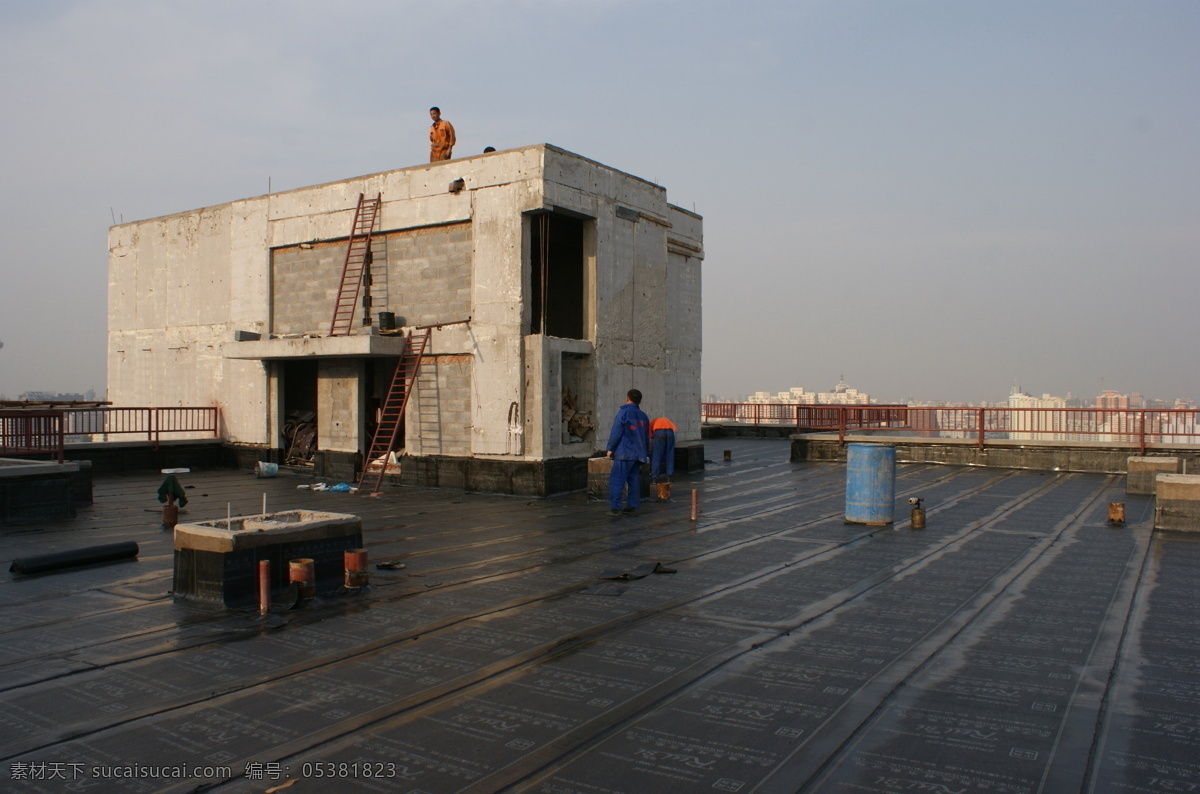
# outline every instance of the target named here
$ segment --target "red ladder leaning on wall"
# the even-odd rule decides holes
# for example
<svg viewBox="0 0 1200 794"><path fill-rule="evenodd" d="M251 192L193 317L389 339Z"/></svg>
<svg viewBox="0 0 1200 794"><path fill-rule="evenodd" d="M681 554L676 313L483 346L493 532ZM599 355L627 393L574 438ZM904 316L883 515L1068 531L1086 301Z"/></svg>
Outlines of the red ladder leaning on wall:
<svg viewBox="0 0 1200 794"><path fill-rule="evenodd" d="M387 396L381 409L380 419L366 459L359 485L359 494L364 493L369 483L373 494L378 492L382 483L390 453L395 449L405 409L416 379L431 332L431 328L420 328L406 336L402 355L397 365Z"/></svg>
<svg viewBox="0 0 1200 794"><path fill-rule="evenodd" d="M371 234L381 203L381 193L375 199L367 199L360 193L348 245L340 286L334 309L329 336L349 335L363 281L364 273L371 264Z"/></svg>

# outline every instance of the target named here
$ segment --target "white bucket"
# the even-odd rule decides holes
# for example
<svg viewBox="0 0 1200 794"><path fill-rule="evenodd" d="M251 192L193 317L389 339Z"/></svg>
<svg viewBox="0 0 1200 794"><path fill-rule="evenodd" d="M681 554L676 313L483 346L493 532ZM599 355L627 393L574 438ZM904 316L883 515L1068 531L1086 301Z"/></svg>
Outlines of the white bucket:
<svg viewBox="0 0 1200 794"><path fill-rule="evenodd" d="M275 477L278 473L278 464L269 462L259 461L256 467L256 477Z"/></svg>

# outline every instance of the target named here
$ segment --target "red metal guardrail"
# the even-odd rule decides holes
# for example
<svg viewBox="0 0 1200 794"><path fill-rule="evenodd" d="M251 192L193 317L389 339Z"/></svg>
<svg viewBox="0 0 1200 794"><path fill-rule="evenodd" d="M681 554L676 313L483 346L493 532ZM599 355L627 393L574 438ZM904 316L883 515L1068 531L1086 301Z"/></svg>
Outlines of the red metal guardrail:
<svg viewBox="0 0 1200 794"><path fill-rule="evenodd" d="M0 410L0 455L4 456L52 454L56 456L59 463L63 462L63 447L64 437L62 411L34 411Z"/></svg>
<svg viewBox="0 0 1200 794"><path fill-rule="evenodd" d="M841 443L848 431L892 429L906 431L925 438L971 438L982 449L989 441L1040 440L1101 443L1136 447L1143 452L1152 447L1167 445L1200 445L1200 409L1140 409L965 407L948 406L850 405L755 404L751 403L701 403L702 422L728 422L793 426L799 431L837 431Z"/></svg>
<svg viewBox="0 0 1200 794"><path fill-rule="evenodd" d="M111 440L109 436L144 435L155 449L164 435L186 433L219 435L219 409L215 407L104 407L31 411L25 410L0 410L0 455L53 454L62 462L64 443L68 440L91 440L96 436L103 436L103 440Z"/></svg>

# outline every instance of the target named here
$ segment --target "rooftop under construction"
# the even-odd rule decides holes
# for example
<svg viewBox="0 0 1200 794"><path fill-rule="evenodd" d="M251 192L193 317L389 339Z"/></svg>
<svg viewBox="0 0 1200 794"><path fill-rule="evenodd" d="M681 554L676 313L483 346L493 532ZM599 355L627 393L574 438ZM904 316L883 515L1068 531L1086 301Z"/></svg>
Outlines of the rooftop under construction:
<svg viewBox="0 0 1200 794"><path fill-rule="evenodd" d="M230 469L180 474L190 500L180 521L198 522L272 509L360 514L370 560L371 586L270 613L221 609L172 598L172 537L159 529L158 474L96 476L93 505L71 520L2 530L6 560L112 541L137 541L141 555L134 561L0 580L1 745L8 791L264 791L293 782L288 791L539 792L1109 792L1188 791L1200 784L1196 536L1152 530L1153 497L1126 495L1123 476L905 464L897 467L896 517L907 515L907 497L925 499L927 528L851 526L843 522L846 469L841 463L790 462L787 440L721 440L731 459L676 479L673 502L648 502L634 515L614 517L581 494L543 500L422 488L385 489L377 499L296 488L316 480L292 473L261 479ZM137 765L187 769L180 777L114 778L112 769ZM1127 526L1107 525L1110 501L1125 501ZM695 489L702 512L692 521L688 496Z"/></svg>
<svg viewBox="0 0 1200 794"><path fill-rule="evenodd" d="M588 458L603 450L605 424L634 386L646 395L647 409L676 421L680 469L697 467L703 459L700 423L702 217L667 201L666 188L546 143L481 155L424 164L113 226L109 233L108 397L115 405L216 407L221 412L217 435L250 465L259 460L310 466L315 475L358 480L364 489L377 490L386 476L416 484L541 496L578 490L586 485ZM393 454L402 464L387 470Z"/></svg>

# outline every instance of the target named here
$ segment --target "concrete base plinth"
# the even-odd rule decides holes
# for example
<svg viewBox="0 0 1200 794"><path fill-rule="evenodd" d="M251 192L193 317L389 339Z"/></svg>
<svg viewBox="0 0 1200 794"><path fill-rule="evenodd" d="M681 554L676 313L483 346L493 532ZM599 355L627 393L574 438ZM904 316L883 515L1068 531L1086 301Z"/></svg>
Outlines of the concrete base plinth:
<svg viewBox="0 0 1200 794"><path fill-rule="evenodd" d="M677 443L675 450L675 472L678 474L701 471L705 468L705 449L703 444L682 445Z"/></svg>
<svg viewBox="0 0 1200 794"><path fill-rule="evenodd" d="M986 447L979 449L977 441L970 439L936 438L937 431L930 431L930 438L890 435L885 432L847 435L841 444L836 433L806 433L793 435L790 459L792 463L845 461L846 457L845 444L856 442L889 444L896 448L897 463L925 463L1062 472L1083 472L1125 474L1131 450L1107 444L1080 442L1069 445L1061 442L1017 441L988 440ZM1200 453L1175 447L1171 451L1185 470L1200 471Z"/></svg>
<svg viewBox="0 0 1200 794"><path fill-rule="evenodd" d="M1168 474L1159 473L1156 477L1156 492L1154 528L1190 531L1200 531L1200 475Z"/></svg>
<svg viewBox="0 0 1200 794"><path fill-rule="evenodd" d="M612 461L606 457L588 459L588 498L607 501L609 497L609 483L612 467ZM649 464L643 464L640 468L640 493L642 499L648 499L651 491L651 479L649 475Z"/></svg>
<svg viewBox="0 0 1200 794"><path fill-rule="evenodd" d="M502 493L533 496L547 496L580 491L586 487L587 458L569 458L540 461L527 461L465 458L444 456L406 456L401 457L400 484L427 487L455 488L468 491Z"/></svg>
<svg viewBox="0 0 1200 794"><path fill-rule="evenodd" d="M227 524L226 519L190 524L177 524L174 533L174 593L176 597L209 602L229 607L251 606L257 603L258 561L270 561L271 587L275 590L288 586L288 561L298 558L313 558L317 591L334 590L341 586L344 576L344 551L362 547L361 518L353 515L312 511L288 511L234 518Z"/></svg>
<svg viewBox="0 0 1200 794"><path fill-rule="evenodd" d="M91 504L91 467L78 462L61 463L32 460L0 458L0 525L47 522L75 518L77 503Z"/></svg>
<svg viewBox="0 0 1200 794"><path fill-rule="evenodd" d="M1180 458L1171 456L1130 456L1127 461L1126 494L1155 495L1156 476L1160 473L1169 473L1174 474L1180 472Z"/></svg>

